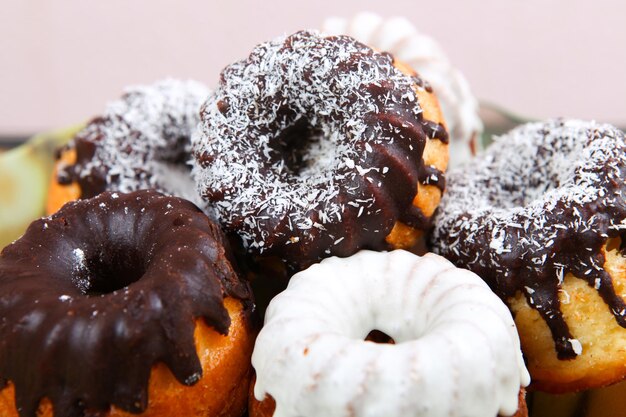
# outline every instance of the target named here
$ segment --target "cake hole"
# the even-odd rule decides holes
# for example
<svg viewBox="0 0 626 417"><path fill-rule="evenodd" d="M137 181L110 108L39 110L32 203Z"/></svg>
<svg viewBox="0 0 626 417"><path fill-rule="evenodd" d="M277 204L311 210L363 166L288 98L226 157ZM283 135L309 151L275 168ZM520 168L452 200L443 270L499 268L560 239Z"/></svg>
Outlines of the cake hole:
<svg viewBox="0 0 626 417"><path fill-rule="evenodd" d="M177 166L188 166L189 154L188 150L189 136L177 136L174 140L170 139L166 139L170 145L169 144L170 151L164 155L164 161L171 163Z"/></svg>
<svg viewBox="0 0 626 417"><path fill-rule="evenodd" d="M310 158L307 157L312 147L320 141L320 133L315 131L306 118L300 118L293 124L283 130L270 146L277 151L282 159L289 174L294 175L299 175L303 169L309 166Z"/></svg>
<svg viewBox="0 0 626 417"><path fill-rule="evenodd" d="M488 195L491 205L507 209L528 205L535 201L543 199L549 193L571 183L575 177L576 160L580 155L582 150L580 144L565 152L558 152L557 146L563 146L555 143L554 146L547 144L536 146L529 146L528 149L537 152L531 161L525 154L507 161L506 167L500 164L499 168L506 172L498 178L489 179L484 185L486 190L491 190ZM536 133L549 136L551 132L545 131Z"/></svg>
<svg viewBox="0 0 626 417"><path fill-rule="evenodd" d="M367 341L380 344L395 344L395 340L391 337L385 333L379 330L375 329L371 331L370 331L368 335L366 336L365 341Z"/></svg>
<svg viewBox="0 0 626 417"><path fill-rule="evenodd" d="M119 247L117 248L104 248L94 255L86 254L81 249L75 249L73 253L74 259L73 282L80 292L87 296L99 296L112 293L125 288L138 281L145 274L145 269L143 259L135 248Z"/></svg>

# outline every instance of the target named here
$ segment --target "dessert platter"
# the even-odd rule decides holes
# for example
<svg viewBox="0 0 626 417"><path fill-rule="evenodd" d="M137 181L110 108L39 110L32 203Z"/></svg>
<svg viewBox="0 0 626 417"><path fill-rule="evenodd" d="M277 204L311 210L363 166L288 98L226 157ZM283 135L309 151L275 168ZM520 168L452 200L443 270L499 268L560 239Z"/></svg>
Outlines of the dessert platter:
<svg viewBox="0 0 626 417"><path fill-rule="evenodd" d="M598 122L555 118L523 124L485 146L477 102L460 70L453 67L437 43L406 20L362 13L351 19L330 18L318 30L303 30L251 46L251 54L225 67L211 87L197 81L170 79L128 88L87 124L32 141L0 157L0 180L20 188L20 197L0 209L4 249L0 255L0 417L185 416L279 417L352 416L488 417L509 416L626 416L626 317L626 140L621 130ZM41 199L30 198L32 182L47 183Z"/></svg>

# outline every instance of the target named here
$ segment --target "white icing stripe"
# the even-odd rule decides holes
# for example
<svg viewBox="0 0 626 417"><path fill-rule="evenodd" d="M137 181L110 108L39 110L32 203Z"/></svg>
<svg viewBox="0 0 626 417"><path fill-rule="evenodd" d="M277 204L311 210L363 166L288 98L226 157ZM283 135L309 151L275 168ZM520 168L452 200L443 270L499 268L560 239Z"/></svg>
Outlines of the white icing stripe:
<svg viewBox="0 0 626 417"><path fill-rule="evenodd" d="M326 19L322 25L322 32L335 35L346 34L378 50L392 53L396 58L408 64L432 85L441 106L450 136L450 165L455 166L472 157L470 144L480 146L477 140L484 129L478 114L478 102L470 90L469 84L463 74L452 65L442 49L434 39L422 33L409 21L401 16L384 19L375 13L362 12L349 19L334 17Z"/></svg>
<svg viewBox="0 0 626 417"><path fill-rule="evenodd" d="M468 271L458 269L442 257L432 254L420 257L401 250L388 253L362 251L349 258L329 258L294 276L287 289L272 301L266 313L265 324L258 337L252 359L257 376L254 394L259 401L269 394L277 401L274 417L316 416L394 416L405 415L431 417L455 415L490 417L513 414L517 410L519 387L528 385L530 379L521 355L518 335L508 309L478 276ZM362 341L373 328L382 331L395 339L395 346Z"/></svg>

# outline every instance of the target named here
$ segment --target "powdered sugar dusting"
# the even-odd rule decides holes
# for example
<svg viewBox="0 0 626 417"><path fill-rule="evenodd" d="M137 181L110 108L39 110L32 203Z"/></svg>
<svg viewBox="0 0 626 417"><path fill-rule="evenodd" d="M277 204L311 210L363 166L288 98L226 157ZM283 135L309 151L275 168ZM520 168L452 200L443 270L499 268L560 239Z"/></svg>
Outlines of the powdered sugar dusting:
<svg viewBox="0 0 626 417"><path fill-rule="evenodd" d="M86 292L90 286L89 281L89 271L87 263L85 252L80 248L75 248L72 252L72 280L75 286L81 290L81 291Z"/></svg>
<svg viewBox="0 0 626 417"><path fill-rule="evenodd" d="M204 105L199 133L192 138L194 152L198 161L194 171L201 193L212 202L216 216L227 229L236 229L247 248L262 252L271 247L277 234L283 234L283 244L302 244L316 236L313 230L325 230L329 224L341 223L351 210L357 217L378 215L375 196L362 182L378 186L394 168L387 165L372 165L378 148L402 141L417 150L417 144L403 137L404 130L416 128L410 120L400 124L375 122L373 116L381 114L403 115L404 110L415 117L421 114L412 79L396 69L389 55L375 53L369 48L347 37L326 38L314 32L299 32L294 35L258 45L247 60L238 62L224 69L220 86ZM286 131L298 126L300 135L308 137L300 156L281 155L280 149L289 147L289 139L280 136ZM285 223L287 234L277 230L276 223ZM421 160L421 152L414 151L412 158ZM340 236L334 236L331 241L341 243ZM299 159L296 169L290 159Z"/></svg>
<svg viewBox="0 0 626 417"><path fill-rule="evenodd" d="M125 192L153 188L165 193L184 197L199 202L190 173L189 158L190 137L199 120L199 107L210 91L198 82L167 79L148 86L135 86L126 89L121 99L109 103L103 115L93 120L75 139L74 146L80 146L81 142L92 143L96 147L92 158L80 159L73 168L84 194L88 194L82 184L104 183L104 189L94 190L94 194L107 190Z"/></svg>
<svg viewBox="0 0 626 417"><path fill-rule="evenodd" d="M86 268L85 263L85 255L83 250L79 248L77 248L73 250L73 254L75 259L75 265L74 269L79 270L84 269Z"/></svg>

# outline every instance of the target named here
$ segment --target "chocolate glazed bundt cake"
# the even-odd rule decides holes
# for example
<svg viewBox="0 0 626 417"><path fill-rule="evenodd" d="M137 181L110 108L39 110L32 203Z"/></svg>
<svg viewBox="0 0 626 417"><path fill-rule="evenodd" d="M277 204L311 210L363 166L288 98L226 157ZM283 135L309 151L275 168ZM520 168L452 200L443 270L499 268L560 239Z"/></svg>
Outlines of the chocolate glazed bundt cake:
<svg viewBox="0 0 626 417"><path fill-rule="evenodd" d="M431 226L431 217L445 185L444 172L447 166L447 135L438 104L429 86L411 70L386 53L379 53L347 36L324 36L314 32L305 31L256 46L248 58L229 66L222 72L219 86L202 108L200 129L192 140L197 164L193 170L202 194L225 229L238 235L250 254L280 258L299 270L328 255L349 256L361 248L384 249L399 247L414 249L419 245L422 232Z"/></svg>
<svg viewBox="0 0 626 417"><path fill-rule="evenodd" d="M252 316L254 305L248 283L241 279L231 263L232 258L220 229L189 201L162 195L150 189L127 194L105 192L93 198L69 203L53 215L33 222L24 235L0 253L0 415L4 417L123 417L131 413L149 417L182 415L240 417L246 407L252 349L256 331Z"/></svg>
<svg viewBox="0 0 626 417"><path fill-rule="evenodd" d="M626 141L622 132L612 126L576 120L557 120L524 125L503 136L483 154L467 166L451 171L449 187L440 207L432 240L435 250L461 267L467 268L481 276L510 307L515 316L528 366L536 388L557 392L579 390L615 382L626 377L626 153Z"/></svg>

